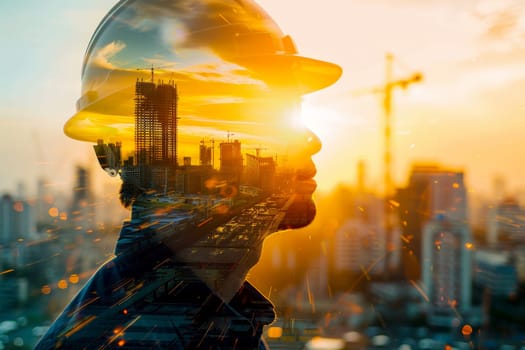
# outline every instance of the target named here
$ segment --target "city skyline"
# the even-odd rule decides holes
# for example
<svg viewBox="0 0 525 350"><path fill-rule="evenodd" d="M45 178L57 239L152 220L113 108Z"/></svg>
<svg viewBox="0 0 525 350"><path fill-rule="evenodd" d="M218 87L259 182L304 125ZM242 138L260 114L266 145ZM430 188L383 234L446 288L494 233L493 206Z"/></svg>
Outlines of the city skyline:
<svg viewBox="0 0 525 350"><path fill-rule="evenodd" d="M114 3L96 0L88 4L72 4L62 0L50 0L46 5L31 0L18 4L0 4L0 26L6 26L0 44L7 52L0 69L4 82L0 87L0 277L0 345L31 347L66 302L82 288L47 335L64 334L63 341L87 344L107 341L92 335L110 330L108 340L120 346L176 338L162 325L180 325L187 345L209 336L224 340L229 324L194 324L214 303L197 292L216 294L219 305L236 306L236 296L245 291L277 312L276 322L256 323L257 335L267 323L267 340L303 343L318 335L349 340L350 333L368 345L389 348L471 348L522 345L525 308L525 181L520 175L525 171L521 92L525 87L525 5L516 0L427 0L328 0L322 5L298 1L258 0L283 28L283 34L244 0L172 0L132 1L103 19L89 44L80 90L80 66L90 33ZM392 189L389 184L388 118L392 101ZM342 65L346 74L331 90L307 94L339 79L340 69L327 61ZM319 188L313 205L315 163ZM317 137L298 125L309 126L324 144L322 153ZM424 77L420 84L409 86L410 77ZM179 307L206 299L191 310ZM302 114L298 113L299 97L304 94ZM301 57L293 56L295 41ZM300 58L315 57L325 62Z"/></svg>
<svg viewBox="0 0 525 350"><path fill-rule="evenodd" d="M362 290L359 284L370 284L371 291L368 297L376 303L374 307L380 308L384 306L374 298L389 300L402 300L408 304L402 317L396 307L392 313L382 309L383 316L396 318L386 320L388 329L395 330L397 322L407 322L418 314L413 305L434 305L440 317L439 325L446 328L449 323L466 331L472 326L477 330L486 314L481 312L480 303L485 288L497 294L493 302L496 309L505 307L505 300L523 292L518 288L525 275L523 248L518 251L514 246L522 241L523 229L504 227L520 217L521 210L508 211L503 219L501 211L494 211L498 223L502 225L497 243L490 241L490 224L485 227L486 237L471 238L466 223L472 227L474 222L463 218L464 210L453 205L460 202L446 190L461 188L461 174L447 173L446 168L429 169L434 181L427 181L424 192L428 195L429 210L443 214L445 219L454 217L454 224L435 230L440 219L428 221L431 234L423 245L437 262L427 259L416 259L411 263L417 268L434 265L431 276L446 287L442 296L447 303L436 302L441 297L425 279L410 279L410 284L403 285L401 280L388 272L391 282L382 282L386 272L381 266L384 260L385 242L378 218L382 215L381 196L360 190L358 186L334 191L331 198L322 198L318 206L321 221L302 231L284 234L269 238L261 261L251 274L251 278L264 293L270 287L269 293L280 303L288 296L281 283L292 280L296 288L307 288L309 301L299 300L297 296L287 301L301 310L300 302L316 311L316 315L327 312L324 300L331 300L343 289L355 293ZM108 229L118 227L120 223L113 221L104 221L103 216L93 216L92 209L105 207L104 214L115 205L101 202L99 198L90 198L89 194L94 187L85 168L76 168L76 185L70 189L71 202L70 209L53 207L46 216L51 226L58 225L58 229L37 232L37 236L20 236L15 229L10 242L4 245L4 256L19 257L17 261L5 260L2 272L6 282L13 282L13 273L25 264L32 266L40 261L57 260L42 253L40 258L36 251L61 248L68 243L68 237L93 237ZM42 285L31 284L33 292L42 289L40 298L57 297L64 292L74 293L77 282L80 286L90 274L90 268L102 260L92 257L87 261L76 258L68 260L67 269L75 268L70 275L54 275ZM472 296L476 301L472 309L460 302L470 295L454 298L454 281L434 275L438 267L444 270L446 276L464 275L461 284L471 281L482 288L472 289ZM9 284L0 292L9 297L3 301L11 306L18 300L23 303L37 299L27 298L27 289L22 280L18 285ZM26 215L38 211L38 204L17 199L13 202L6 196L7 203L16 222L19 207L29 205L23 211ZM370 322L370 311L362 299L355 302L368 311L352 315L351 320L355 325ZM460 251L472 251L477 263L471 272L469 261L460 264L454 256ZM440 336L430 312L424 324L418 322L420 329L429 329L435 342ZM396 244L395 250L407 249L407 234L402 236L402 247ZM22 246L26 247L22 255L5 254ZM347 251L344 259L337 252L340 247ZM337 325L325 326L327 331L337 331ZM457 323L456 312L460 314L465 325ZM78 250L84 250L85 243L72 245ZM494 220L494 216L486 212L487 220ZM446 312L447 318L441 311L450 309L454 313ZM348 267L341 270L338 261ZM99 239L94 239L92 244L99 245ZM339 220L336 208L343 214ZM490 325L497 327L498 321L493 321ZM516 242L509 245L509 238ZM282 274L280 281L276 271ZM57 240L48 237L62 237ZM501 206L509 206L506 201ZM512 308L504 312L513 312Z"/></svg>
<svg viewBox="0 0 525 350"><path fill-rule="evenodd" d="M323 150L315 157L318 169L317 182L321 191L327 191L340 182L353 182L355 165L359 159L366 159L370 175L368 187L382 188L382 148L381 131L382 115L378 96L354 93L381 85L383 78L385 52L392 52L399 60L394 66L394 76L402 76L417 69L425 75L424 83L394 94L394 181L400 187L412 163L419 160L433 160L463 169L471 192L491 193L494 176L506 176L510 192L525 187L520 175L524 171L519 150L525 148L520 122L524 109L520 98L525 72L521 59L525 51L520 39L524 32L524 6L517 2L466 1L459 5L452 1L418 3L406 0L393 4L383 1L349 3L335 0L325 4L326 16L318 16L316 6L302 4L302 17L289 16L299 5L296 0L284 4L271 0L260 0L260 4L277 19L286 33L292 33L302 55L312 55L341 64L345 72L340 82L328 91L306 96L303 111L305 121L323 140ZM67 189L66 179L71 170L65 166L75 160L91 164L88 148L62 136L62 124L73 112L79 89L80 66L89 35L86 28L92 28L112 4L100 1L75 6L58 0L45 5L29 2L22 4L2 4L3 26L18 29L0 39L11 54L5 57L1 70L4 80L0 113L3 169L0 190L11 190L19 180L27 183L31 175L41 174L54 180L58 186ZM21 13L34 20L38 33L29 28L20 29L16 24ZM328 38L338 32L349 33L343 45L334 45ZM46 11L63 13L59 20L42 15ZM11 157L9 144L17 142L17 157ZM31 98L32 103L23 103L22 96ZM65 32L58 29L65 26L71 29ZM49 34L47 30L58 32L58 36ZM40 50L43 55L35 55L33 50ZM362 32L368 35L363 42ZM308 25L315 20L316 26Z"/></svg>

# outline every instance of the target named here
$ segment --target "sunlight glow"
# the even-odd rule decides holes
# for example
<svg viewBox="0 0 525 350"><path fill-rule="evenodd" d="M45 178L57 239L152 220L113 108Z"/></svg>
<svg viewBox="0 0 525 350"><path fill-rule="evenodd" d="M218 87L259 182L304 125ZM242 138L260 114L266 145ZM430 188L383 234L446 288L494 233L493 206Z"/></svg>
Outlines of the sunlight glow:
<svg viewBox="0 0 525 350"><path fill-rule="evenodd" d="M343 119L342 117L336 110L323 106L318 106L308 102L304 102L302 106L301 120L303 125L308 128L323 139L335 133L336 127L333 122Z"/></svg>

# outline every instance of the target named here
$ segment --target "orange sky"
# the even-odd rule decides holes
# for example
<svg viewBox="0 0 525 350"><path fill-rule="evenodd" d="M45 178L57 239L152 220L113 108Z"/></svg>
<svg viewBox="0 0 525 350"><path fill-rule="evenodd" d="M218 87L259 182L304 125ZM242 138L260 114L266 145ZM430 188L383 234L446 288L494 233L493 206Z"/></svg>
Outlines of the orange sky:
<svg viewBox="0 0 525 350"><path fill-rule="evenodd" d="M525 5L522 1L494 0L436 1L396 0L326 0L321 3L296 0L259 0L261 4L296 42L302 55L339 63L344 69L343 77L332 87L306 97L304 112L306 121L322 140L325 147L317 157L319 188L328 189L338 182L354 182L357 161L364 158L368 166L368 186L381 190L382 116L379 96L363 92L384 83L384 53L394 53L394 78L405 78L417 70L423 73L425 81L404 91L396 91L394 98L394 181L401 186L406 181L411 163L418 160L438 161L447 166L466 169L469 190L490 192L493 176L499 174L507 178L510 192L525 187L523 158L525 146L523 114L525 110ZM35 174L51 176L58 183L67 184L74 161L86 161L87 156L78 156L78 150L90 148L61 136L63 123L74 111L74 104L79 95L81 59L89 38L97 23L110 6L106 1L94 1L90 4L66 4L58 0L44 6L38 1L29 1L22 5L0 5L2 31L1 44L8 54L1 59L0 72L4 80L0 89L0 157L3 163L0 191L12 189L18 179L24 179L32 188ZM33 28L21 27L21 13L34 24ZM46 11L53 11L53 16L45 15ZM26 9L14 8L32 5Z"/></svg>
<svg viewBox="0 0 525 350"><path fill-rule="evenodd" d="M262 3L282 25L284 31L292 33L302 53L337 62L344 67L343 77L335 86L307 99L309 105L315 105L320 114L326 113L321 122L310 121L325 145L318 159L320 184L331 183L341 180L354 182L357 159L365 159L369 169L369 186L376 188L381 185L382 117L380 96L363 93L369 88L381 85L384 81L384 59L386 51L394 54L394 78L405 78L420 70L424 76L423 83L410 87L407 91L397 91L394 100L394 181L401 185L407 180L410 163L419 160L437 161L445 165L466 170L469 188L474 191L491 191L493 176L498 174L507 177L510 191L523 187L525 141L523 116L525 109L525 3L518 1L446 1L388 0L354 1L333 0L323 1L323 8L319 10L318 3L295 1L282 2L267 0ZM300 15L289 16L293 9L299 9Z"/></svg>

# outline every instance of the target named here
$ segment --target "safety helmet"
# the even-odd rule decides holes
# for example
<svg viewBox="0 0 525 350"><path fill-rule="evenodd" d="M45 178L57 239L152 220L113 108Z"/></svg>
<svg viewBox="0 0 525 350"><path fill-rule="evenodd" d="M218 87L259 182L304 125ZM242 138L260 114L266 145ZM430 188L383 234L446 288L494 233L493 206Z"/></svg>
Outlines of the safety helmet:
<svg viewBox="0 0 525 350"><path fill-rule="evenodd" d="M335 64L298 56L292 38L284 35L270 16L251 0L121 0L105 17L96 30L88 46L83 63L81 96L77 102L77 112L64 125L65 134L75 139L97 143L95 149L102 168L114 175L120 173L125 181L137 176L131 168L157 165L156 173L149 172L139 185L157 178L157 187L168 180L162 173L170 167L179 168L186 166L189 172L198 158L199 165L218 169L219 165L226 172L235 172L241 161L244 167L250 161L254 171L260 172L263 163L261 151L274 161L282 154L272 144L278 143L279 125L285 125L286 115L296 112L302 95L318 90L334 83L342 73L340 67ZM241 150L251 150L249 155L238 155ZM185 188L191 187L192 183L185 183Z"/></svg>

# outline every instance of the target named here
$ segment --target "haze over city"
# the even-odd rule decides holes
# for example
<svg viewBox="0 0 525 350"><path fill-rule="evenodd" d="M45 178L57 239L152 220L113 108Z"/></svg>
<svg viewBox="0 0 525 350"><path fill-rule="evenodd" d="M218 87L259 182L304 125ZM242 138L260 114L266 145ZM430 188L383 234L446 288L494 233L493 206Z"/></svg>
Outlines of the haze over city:
<svg viewBox="0 0 525 350"><path fill-rule="evenodd" d="M465 171L469 191L490 193L494 176L507 178L509 191L525 187L521 176L525 166L521 160L525 146L521 117L525 110L522 95L525 79L525 43L525 5L517 1L399 1L353 1L329 0L322 4L287 1L258 1L295 40L301 54L338 63L344 70L343 77L331 88L306 96L303 108L304 121L323 141L323 149L316 157L318 171L317 180L320 190L328 190L338 183L355 181L357 161L366 160L368 170L367 185L380 191L382 187L382 123L381 95L370 92L384 83L385 53L394 54L393 79L401 79L420 71L424 77L423 82L395 91L393 101L393 146L394 184L403 186L413 161L435 161ZM19 181L24 181L33 191L34 175L45 175L61 188L70 188L72 163L93 163L89 145L67 139L62 132L63 123L75 112L75 103L79 95L81 61L92 30L112 5L103 0L85 3L26 1L1 5L1 24L5 28L0 43L7 54L3 57L0 72L2 76L0 114L1 157L2 161L0 191L13 190Z"/></svg>
<svg viewBox="0 0 525 350"><path fill-rule="evenodd" d="M157 277L172 271L171 261L187 264L227 302L238 289L230 276L248 281L273 304L278 318L263 331L272 348L299 348L325 336L359 348L427 349L518 349L525 345L525 186L524 139L525 87L525 2L518 0L327 0L320 2L297 0L257 0L295 42L301 56L340 64L344 73L335 85L304 96L301 119L322 141L322 150L313 156L317 169L316 211L310 199L315 186L310 158L320 147L315 137L289 122L296 106L296 93L324 87L339 77L340 69L328 63L306 67L316 78L303 85L297 63L275 67L274 55L260 57L269 30L263 15L246 21L249 0L133 0L107 21L92 42L89 59L84 60L85 49L97 25L117 1L28 0L0 3L0 45L2 52L0 70L0 347L31 349L70 299L82 288L98 278L108 260L133 253L133 272L150 269ZM386 176L385 113L392 102L391 180ZM118 283L136 303L149 293L134 276L137 288ZM292 46L280 32L271 49L286 57ZM145 333L119 332L112 339L121 347L135 335L142 341ZM130 313L127 305L112 302L108 310L118 317ZM90 341L93 334L71 323L71 335L79 331L81 342ZM156 320L146 328L156 339L173 332L158 333ZM98 301L84 304L101 321ZM177 290L162 282L156 291L175 295ZM172 316L183 310L174 303L161 313ZM259 58L267 71L252 69ZM156 249L165 245L167 255L158 256ZM159 261L146 268L149 254ZM228 32L232 23L243 29ZM81 66L85 73L81 92Z"/></svg>

